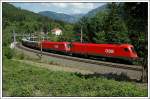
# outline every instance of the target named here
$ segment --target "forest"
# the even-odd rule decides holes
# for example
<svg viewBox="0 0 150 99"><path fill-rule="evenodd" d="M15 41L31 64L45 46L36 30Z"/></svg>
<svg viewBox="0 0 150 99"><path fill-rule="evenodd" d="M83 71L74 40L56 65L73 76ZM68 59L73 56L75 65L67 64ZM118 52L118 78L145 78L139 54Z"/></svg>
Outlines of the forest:
<svg viewBox="0 0 150 99"><path fill-rule="evenodd" d="M80 37L76 35L78 32L79 34L82 27L83 35L83 40L86 44L86 42L95 43L128 43L134 45L135 49L138 54L139 57L144 59L141 64L146 68L147 68L147 64L148 60L147 61L148 51L148 3L144 2L127 2L125 3L107 3L107 9L104 10L99 12L94 16L90 17L86 16L82 18L78 23L72 24L64 22L51 19L29 11L14 7L14 6L8 3L3 3L2 6L2 26L3 32L2 30L3 36L3 52L4 57L6 56L10 56L11 52L9 48L8 47L9 45L12 41L12 34L14 29L16 33L24 34L29 33L39 32L41 31L48 32L48 36L50 36L52 41L80 41ZM50 30L57 27L63 30L63 35L62 35L58 37L52 36Z"/></svg>

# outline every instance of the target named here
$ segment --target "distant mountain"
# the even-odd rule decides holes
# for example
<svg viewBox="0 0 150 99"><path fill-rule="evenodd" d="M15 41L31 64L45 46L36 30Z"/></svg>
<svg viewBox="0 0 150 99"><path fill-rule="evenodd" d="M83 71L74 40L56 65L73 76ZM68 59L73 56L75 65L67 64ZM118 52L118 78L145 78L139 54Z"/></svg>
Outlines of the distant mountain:
<svg viewBox="0 0 150 99"><path fill-rule="evenodd" d="M79 21L83 16L87 17L91 17L97 15L95 14L101 11L104 11L106 9L106 5L102 5L104 6L101 6L88 12L87 14L74 14L70 15L62 13L59 13L51 11L42 11L37 14L39 14L43 16L45 16L55 20L58 20L70 23L75 23Z"/></svg>
<svg viewBox="0 0 150 99"><path fill-rule="evenodd" d="M73 14L70 16L76 17L78 19L82 18L85 14Z"/></svg>
<svg viewBox="0 0 150 99"><path fill-rule="evenodd" d="M90 17L95 16L98 12L103 11L107 9L107 7L108 6L105 5L101 6L90 11L84 16L86 17Z"/></svg>
<svg viewBox="0 0 150 99"><path fill-rule="evenodd" d="M62 13L58 13L50 11L43 11L38 13L41 15L46 16L53 19L62 21L70 23L74 23L78 21L83 15L84 17L84 14L76 14L70 15Z"/></svg>

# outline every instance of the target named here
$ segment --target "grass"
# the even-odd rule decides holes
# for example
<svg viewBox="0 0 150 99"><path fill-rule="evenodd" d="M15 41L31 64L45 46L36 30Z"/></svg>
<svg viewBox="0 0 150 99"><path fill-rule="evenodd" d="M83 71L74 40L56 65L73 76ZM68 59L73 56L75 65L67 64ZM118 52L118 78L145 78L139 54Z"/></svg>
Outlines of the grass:
<svg viewBox="0 0 150 99"><path fill-rule="evenodd" d="M35 66L16 61L8 59L4 59L3 62L3 96L129 96L147 96L148 94L147 89L142 88L138 86L134 83L121 81L109 80L103 77L89 77L80 76L79 74L60 71L53 71Z"/></svg>

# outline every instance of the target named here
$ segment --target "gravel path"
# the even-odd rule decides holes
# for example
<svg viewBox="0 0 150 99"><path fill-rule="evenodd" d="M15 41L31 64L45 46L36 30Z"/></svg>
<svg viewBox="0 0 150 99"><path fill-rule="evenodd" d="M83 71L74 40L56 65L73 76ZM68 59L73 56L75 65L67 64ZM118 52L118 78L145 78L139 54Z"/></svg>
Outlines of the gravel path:
<svg viewBox="0 0 150 99"><path fill-rule="evenodd" d="M51 64L57 64L57 67L53 68L53 70L57 68L57 69L66 71L77 72L84 73L82 74L95 73L103 76L110 77L119 77L119 76L127 78L136 80L140 80L141 76L141 71L138 71L123 69L110 67L99 65L92 64L80 62L64 59L62 59L54 57L47 56L43 55L42 58L41 62L43 62ZM35 53L24 50L17 48L16 49L17 51L22 52L27 56L34 59L39 59L39 56ZM46 67L50 69L51 69L51 67L47 65ZM42 66L44 65L39 65Z"/></svg>

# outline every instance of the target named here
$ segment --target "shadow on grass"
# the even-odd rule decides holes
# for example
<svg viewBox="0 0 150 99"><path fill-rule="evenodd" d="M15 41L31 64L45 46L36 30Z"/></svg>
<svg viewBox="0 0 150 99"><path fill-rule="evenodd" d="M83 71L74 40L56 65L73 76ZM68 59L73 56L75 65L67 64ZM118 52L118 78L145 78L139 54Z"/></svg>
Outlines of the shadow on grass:
<svg viewBox="0 0 150 99"><path fill-rule="evenodd" d="M128 76L126 75L128 74L121 72L123 73L117 74L118 73L114 73L110 72L112 73L107 73L103 74L99 73L87 74L75 73L76 76L87 79L90 78L96 77L97 78L101 77L113 80L120 81L124 81L135 82L139 82L140 84L141 80L133 79L132 79Z"/></svg>

